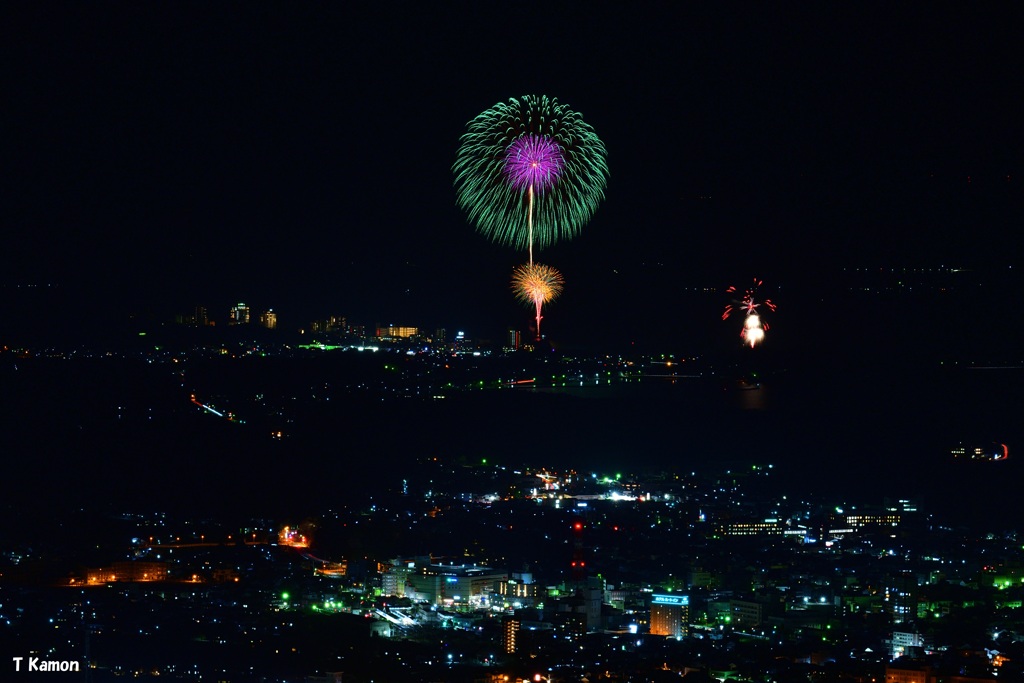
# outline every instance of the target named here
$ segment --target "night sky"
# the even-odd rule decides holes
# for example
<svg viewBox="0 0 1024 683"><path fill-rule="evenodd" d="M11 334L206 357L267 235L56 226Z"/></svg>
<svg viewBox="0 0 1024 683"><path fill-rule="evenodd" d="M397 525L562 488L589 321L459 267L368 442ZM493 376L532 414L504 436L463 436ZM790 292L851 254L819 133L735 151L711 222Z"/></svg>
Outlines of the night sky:
<svg viewBox="0 0 1024 683"><path fill-rule="evenodd" d="M466 121L497 102L528 93L552 95L581 113L607 145L611 173L605 201L578 237L537 255L564 273L568 288L544 320L552 336L587 338L613 329L625 339L656 327L684 335L700 305L685 306L687 287L726 287L759 275L784 295L824 287L843 267L1023 267L1022 20L1001 7L915 5L895 12L885 4L764 7L736 4L708 10L676 3L652 3L642 10L580 2L528 4L441 3L411 13L399 3L20 3L0 8L5 172L0 277L5 305L19 301L18 285L55 285L68 309L94 321L131 314L166 320L201 303L220 321L234 300L277 310L283 327L300 327L316 316L347 315L352 322L459 327L484 337L529 322L530 313L510 296L509 274L526 256L479 235L456 207L451 168ZM708 300L708 325L716 325L724 298ZM27 318L4 316L6 325L30 324Z"/></svg>

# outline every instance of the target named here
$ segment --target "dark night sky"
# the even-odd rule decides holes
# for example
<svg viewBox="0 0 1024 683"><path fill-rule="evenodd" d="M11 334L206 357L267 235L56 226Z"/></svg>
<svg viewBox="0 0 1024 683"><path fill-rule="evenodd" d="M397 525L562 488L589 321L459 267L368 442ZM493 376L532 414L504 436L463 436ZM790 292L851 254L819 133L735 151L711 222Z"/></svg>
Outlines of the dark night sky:
<svg viewBox="0 0 1024 683"><path fill-rule="evenodd" d="M589 335L621 321L626 328L676 316L683 287L724 287L758 275L788 291L814 288L842 266L1024 265L1021 237L1024 98L1020 18L999 6L946 8L921 4L893 12L884 4L771 7L728 5L709 11L676 3L650 3L644 11L576 2L529 5L440 3L411 14L398 3L21 3L0 8L5 172L0 285L55 283L84 307L115 316L131 309L166 317L204 302L219 319L235 299L278 310L284 324L297 327L316 315L343 314L356 321L464 327L486 335L529 318L508 292L508 274L524 255L489 242L470 226L455 205L450 167L467 120L501 100L528 93L550 94L582 114L608 146L611 176L606 199L579 237L540 254L567 275L568 287L547 318L554 333Z"/></svg>

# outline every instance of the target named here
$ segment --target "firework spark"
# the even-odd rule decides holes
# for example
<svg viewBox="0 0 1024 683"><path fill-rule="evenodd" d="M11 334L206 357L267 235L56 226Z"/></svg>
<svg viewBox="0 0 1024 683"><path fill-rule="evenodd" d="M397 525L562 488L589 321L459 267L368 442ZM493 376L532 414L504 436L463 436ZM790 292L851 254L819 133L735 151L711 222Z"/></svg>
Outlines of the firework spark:
<svg viewBox="0 0 1024 683"><path fill-rule="evenodd" d="M528 95L497 104L468 123L453 166L458 204L478 230L497 242L529 249L531 262L534 241L541 248L558 241L571 239L592 216L604 195L608 174L605 145L579 115L552 97Z"/></svg>
<svg viewBox="0 0 1024 683"><path fill-rule="evenodd" d="M525 265L519 266L513 270L512 287L517 298L527 304L532 304L535 308L536 318L536 339L540 340L540 327L542 306L556 298L561 293L564 283L564 279L559 271L546 265L532 263Z"/></svg>
<svg viewBox="0 0 1024 683"><path fill-rule="evenodd" d="M769 298L759 302L755 297L756 290L763 282L755 277L753 285L745 290L741 300L727 304L722 315L723 320L727 320L736 309L745 312L745 320L740 335L752 348L763 341L769 325L761 319L758 309L762 306L773 313L777 307ZM726 291L731 294L739 291L736 287L730 286Z"/></svg>
<svg viewBox="0 0 1024 683"><path fill-rule="evenodd" d="M560 146L551 138L530 134L516 140L509 147L506 155L504 170L509 183L517 190L529 190L532 186L536 192L542 193L555 185L565 165Z"/></svg>
<svg viewBox="0 0 1024 683"><path fill-rule="evenodd" d="M758 315L750 312L745 319L741 336L752 348L758 343L763 341L767 325L763 326Z"/></svg>

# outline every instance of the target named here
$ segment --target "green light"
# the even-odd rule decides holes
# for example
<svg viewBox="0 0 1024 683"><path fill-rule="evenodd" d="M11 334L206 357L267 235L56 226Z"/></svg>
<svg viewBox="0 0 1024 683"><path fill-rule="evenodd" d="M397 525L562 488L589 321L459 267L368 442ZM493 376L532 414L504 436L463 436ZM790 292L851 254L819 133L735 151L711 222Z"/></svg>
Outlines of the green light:
<svg viewBox="0 0 1024 683"><path fill-rule="evenodd" d="M487 464L487 459L485 458L482 459L482 464Z"/></svg>
<svg viewBox="0 0 1024 683"><path fill-rule="evenodd" d="M289 593L287 592L283 592L281 595L282 600L288 600L290 597Z"/></svg>
<svg viewBox="0 0 1024 683"><path fill-rule="evenodd" d="M621 474L616 473L616 480L622 479L621 478Z"/></svg>

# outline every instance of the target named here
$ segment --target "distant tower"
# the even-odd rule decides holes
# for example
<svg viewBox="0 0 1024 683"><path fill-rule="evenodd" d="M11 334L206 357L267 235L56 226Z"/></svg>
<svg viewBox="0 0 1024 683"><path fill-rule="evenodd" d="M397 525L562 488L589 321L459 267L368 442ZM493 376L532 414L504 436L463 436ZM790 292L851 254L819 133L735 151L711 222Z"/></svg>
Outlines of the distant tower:
<svg viewBox="0 0 1024 683"><path fill-rule="evenodd" d="M518 350L521 345L521 338L520 331L515 329L508 329L507 348L514 350Z"/></svg>
<svg viewBox="0 0 1024 683"><path fill-rule="evenodd" d="M193 321L196 326L203 327L208 326L209 321L206 307L199 305L201 306L196 306Z"/></svg>
<svg viewBox="0 0 1024 683"><path fill-rule="evenodd" d="M571 565L572 570L571 575L572 582L576 591L581 591L585 583L587 574L585 564L582 541L582 534L584 526L581 521L577 521L573 524L574 544L573 555Z"/></svg>
<svg viewBox="0 0 1024 683"><path fill-rule="evenodd" d="M244 303L240 302L230 310L229 325L250 324L250 308Z"/></svg>
<svg viewBox="0 0 1024 683"><path fill-rule="evenodd" d="M273 309L270 309L260 315L260 324L267 329L276 329L277 325L277 316Z"/></svg>

